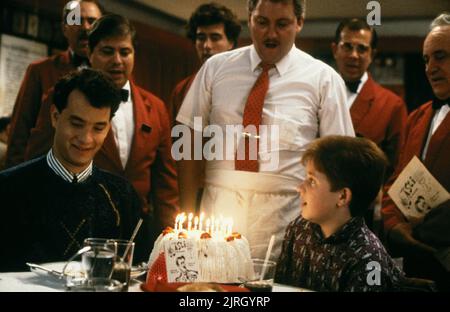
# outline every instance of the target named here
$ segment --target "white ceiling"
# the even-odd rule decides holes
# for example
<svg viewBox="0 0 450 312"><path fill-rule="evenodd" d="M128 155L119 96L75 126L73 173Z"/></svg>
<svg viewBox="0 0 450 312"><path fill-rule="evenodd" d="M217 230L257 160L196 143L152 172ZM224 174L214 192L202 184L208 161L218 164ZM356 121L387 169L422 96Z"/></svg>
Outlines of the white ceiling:
<svg viewBox="0 0 450 312"><path fill-rule="evenodd" d="M381 6L381 18L395 19L396 18L431 18L445 10L450 10L450 0L378 0ZM307 19L339 19L347 17L352 17L365 16L369 11L365 8L369 0L307 0L306 9L306 15ZM201 4L210 0L135 0L135 1L150 7L157 9L175 17L185 20L189 18L192 12ZM215 0L216 2L224 4L235 12L241 21L247 20L246 4L247 0Z"/></svg>

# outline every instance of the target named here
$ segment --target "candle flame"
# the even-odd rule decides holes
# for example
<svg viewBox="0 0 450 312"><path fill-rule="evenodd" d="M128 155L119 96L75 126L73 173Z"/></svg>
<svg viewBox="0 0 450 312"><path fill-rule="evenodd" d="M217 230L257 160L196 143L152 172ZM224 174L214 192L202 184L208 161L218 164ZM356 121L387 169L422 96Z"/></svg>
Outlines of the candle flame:
<svg viewBox="0 0 450 312"><path fill-rule="evenodd" d="M233 218L225 218L221 215L217 218L213 215L209 218L205 218L205 214L202 212L199 216L192 213L187 214L184 212L179 214L175 218L175 224L174 229L176 233L185 232L205 232L209 233L212 237L221 238L225 239L233 233ZM187 220L187 231L183 229L183 225ZM204 231L203 227L204 227L203 223L204 219L206 227Z"/></svg>

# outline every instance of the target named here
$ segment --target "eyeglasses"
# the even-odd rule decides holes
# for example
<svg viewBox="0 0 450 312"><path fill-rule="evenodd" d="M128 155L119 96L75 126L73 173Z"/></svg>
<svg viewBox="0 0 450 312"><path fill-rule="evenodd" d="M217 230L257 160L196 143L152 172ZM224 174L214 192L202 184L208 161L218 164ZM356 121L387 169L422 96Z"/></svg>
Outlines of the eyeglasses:
<svg viewBox="0 0 450 312"><path fill-rule="evenodd" d="M344 52L348 53L352 53L355 48L358 54L363 55L369 52L370 48L371 47L366 45L360 44L353 44L349 42L341 42L343 41L339 42L339 46L343 49Z"/></svg>

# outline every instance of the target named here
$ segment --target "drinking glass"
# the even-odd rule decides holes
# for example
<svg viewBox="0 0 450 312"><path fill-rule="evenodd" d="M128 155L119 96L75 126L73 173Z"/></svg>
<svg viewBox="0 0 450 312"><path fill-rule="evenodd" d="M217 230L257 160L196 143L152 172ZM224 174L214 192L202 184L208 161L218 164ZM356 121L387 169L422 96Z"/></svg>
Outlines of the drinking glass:
<svg viewBox="0 0 450 312"><path fill-rule="evenodd" d="M84 242L85 247L90 247L81 255L82 261L82 266L85 273L86 280L90 280L96 278L103 278L110 279L113 272L114 264L115 260L116 252L115 246L108 244L108 239L91 238L87 238Z"/></svg>
<svg viewBox="0 0 450 312"><path fill-rule="evenodd" d="M244 282L244 286L252 292L271 292L273 287L276 266L276 262L270 261L265 262L265 260L261 259L252 259L253 271L249 278Z"/></svg>
<svg viewBox="0 0 450 312"><path fill-rule="evenodd" d="M115 250L116 254L112 278L119 281L123 284L123 291L127 291L129 286L131 270L133 258L135 243L131 241L127 240L119 239L110 239L107 244L110 248Z"/></svg>

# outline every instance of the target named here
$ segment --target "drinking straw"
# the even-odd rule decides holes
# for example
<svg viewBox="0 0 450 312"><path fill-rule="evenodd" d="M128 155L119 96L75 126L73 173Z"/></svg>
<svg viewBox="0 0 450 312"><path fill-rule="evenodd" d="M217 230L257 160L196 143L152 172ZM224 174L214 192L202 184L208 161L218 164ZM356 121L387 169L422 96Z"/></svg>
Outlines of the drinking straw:
<svg viewBox="0 0 450 312"><path fill-rule="evenodd" d="M138 222L130 239L130 244L128 244L124 252L122 259L126 259L125 258L128 252L130 247L131 247L131 244L134 240L143 222L143 220L141 217Z"/></svg>
<svg viewBox="0 0 450 312"><path fill-rule="evenodd" d="M272 248L274 243L275 235L272 235L270 239L268 247L265 258L261 274L260 279L260 281L262 281L265 275L266 270L267 266L267 262L268 263Z"/></svg>

